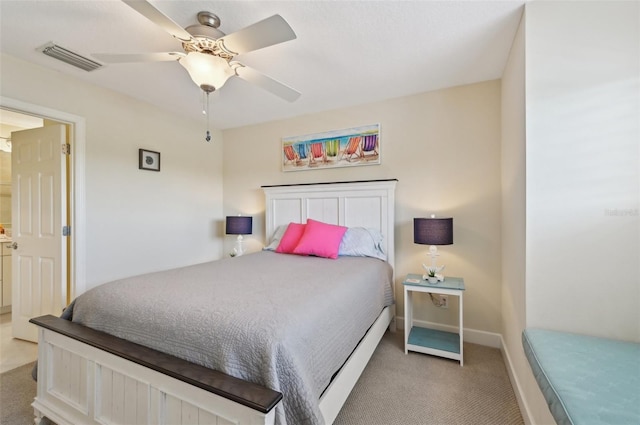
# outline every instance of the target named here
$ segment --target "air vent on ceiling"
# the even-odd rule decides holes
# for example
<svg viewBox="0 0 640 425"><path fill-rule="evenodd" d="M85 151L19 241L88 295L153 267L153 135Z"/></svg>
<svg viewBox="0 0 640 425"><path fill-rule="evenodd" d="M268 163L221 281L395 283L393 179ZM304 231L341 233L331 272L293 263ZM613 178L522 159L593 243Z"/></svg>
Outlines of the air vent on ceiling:
<svg viewBox="0 0 640 425"><path fill-rule="evenodd" d="M49 43L39 48L44 54L76 67L77 67L86 71L92 71L101 67L102 67L102 64L82 56L65 48L64 48L53 43Z"/></svg>

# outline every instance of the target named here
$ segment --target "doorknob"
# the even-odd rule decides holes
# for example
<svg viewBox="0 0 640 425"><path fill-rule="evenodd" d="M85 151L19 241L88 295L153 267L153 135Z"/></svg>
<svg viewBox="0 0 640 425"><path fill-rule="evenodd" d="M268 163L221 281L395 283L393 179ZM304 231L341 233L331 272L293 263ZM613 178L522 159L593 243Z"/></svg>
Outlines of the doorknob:
<svg viewBox="0 0 640 425"><path fill-rule="evenodd" d="M11 249L17 250L18 246L17 242L15 242L8 244L7 248L13 248Z"/></svg>

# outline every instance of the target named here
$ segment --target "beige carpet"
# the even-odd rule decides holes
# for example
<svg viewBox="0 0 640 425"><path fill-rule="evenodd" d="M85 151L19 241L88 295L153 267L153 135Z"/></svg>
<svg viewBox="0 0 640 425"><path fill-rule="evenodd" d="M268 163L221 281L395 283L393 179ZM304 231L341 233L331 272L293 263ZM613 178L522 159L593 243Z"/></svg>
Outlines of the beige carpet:
<svg viewBox="0 0 640 425"><path fill-rule="evenodd" d="M334 425L452 425L456 424L491 425L521 425L523 421L499 350L472 344L465 344L465 367L460 367L458 362L416 353L405 355L403 349L402 332L391 334L387 332L335 422ZM33 423L33 410L30 406L36 391L35 383L31 378L32 363L0 375L0 425L27 425Z"/></svg>
<svg viewBox="0 0 640 425"><path fill-rule="evenodd" d="M34 421L33 409L30 405L36 393L36 383L31 377L31 373L34 363L30 363L0 374L0 424L5 425L33 425Z"/></svg>
<svg viewBox="0 0 640 425"><path fill-rule="evenodd" d="M336 425L425 425L482 424L491 425L524 424L523 420L499 349L464 343L464 367L460 367L458 362L418 353L404 354L403 333L400 331L394 334L387 332L334 423Z"/></svg>

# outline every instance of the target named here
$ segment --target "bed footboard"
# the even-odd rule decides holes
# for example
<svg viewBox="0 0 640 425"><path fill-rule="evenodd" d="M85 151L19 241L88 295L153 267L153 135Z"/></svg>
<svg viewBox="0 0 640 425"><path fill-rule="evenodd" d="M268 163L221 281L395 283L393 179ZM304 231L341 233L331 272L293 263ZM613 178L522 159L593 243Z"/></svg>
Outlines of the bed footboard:
<svg viewBox="0 0 640 425"><path fill-rule="evenodd" d="M33 403L36 423L44 416L59 424L222 424L273 425L275 421L275 407L282 399L281 393L224 374L71 322L49 315L30 320L39 327L39 339L37 395Z"/></svg>

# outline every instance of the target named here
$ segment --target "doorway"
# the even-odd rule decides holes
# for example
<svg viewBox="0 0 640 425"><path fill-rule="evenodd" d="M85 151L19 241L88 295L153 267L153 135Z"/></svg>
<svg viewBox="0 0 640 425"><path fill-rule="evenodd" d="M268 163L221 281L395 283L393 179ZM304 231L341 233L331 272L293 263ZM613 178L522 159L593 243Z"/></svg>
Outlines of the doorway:
<svg viewBox="0 0 640 425"><path fill-rule="evenodd" d="M66 169L65 188L62 192L66 194L64 201L68 212L66 220L71 230L71 235L67 238L67 260L61 265L67 272L61 290L66 295L62 302L66 306L70 300L85 291L84 252L85 248L84 229L85 218L84 191L84 159L85 127L84 118L32 104L26 103L18 100L0 97L0 117L11 114L23 115L29 117L37 117L47 123L56 122L64 125L68 131L68 142L70 146L70 154L67 161ZM3 335L7 334L6 315L2 315ZM6 357L4 351L0 354L3 364ZM7 345L3 338L3 348Z"/></svg>

